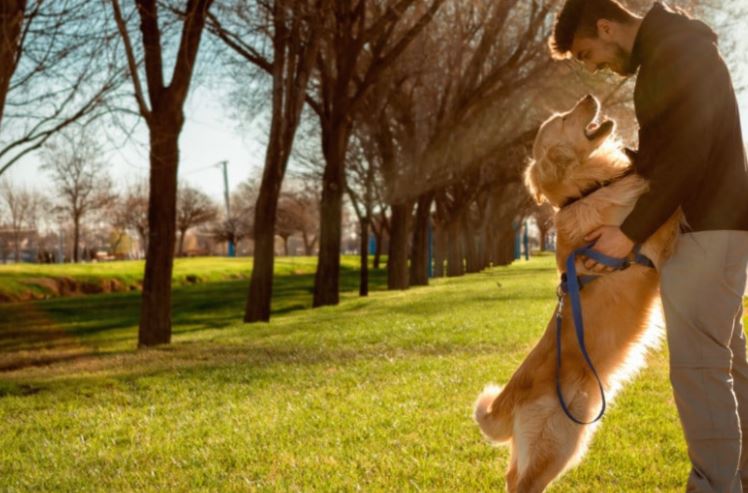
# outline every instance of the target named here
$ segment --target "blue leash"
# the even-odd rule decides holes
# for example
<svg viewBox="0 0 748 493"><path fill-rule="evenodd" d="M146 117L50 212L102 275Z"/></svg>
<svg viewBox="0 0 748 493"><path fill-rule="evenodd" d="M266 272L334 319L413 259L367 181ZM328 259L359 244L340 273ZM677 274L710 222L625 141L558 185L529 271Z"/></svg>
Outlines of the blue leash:
<svg viewBox="0 0 748 493"><path fill-rule="evenodd" d="M640 253L640 245L637 245L633 253L633 260L610 257L592 249L594 242L573 251L566 260L566 271L562 276L558 292L558 304L556 316L557 336L557 359L556 388L558 399L565 414L574 422L581 425L593 424L602 418L606 409L606 400L603 385L587 351L584 339L584 330L580 292L582 287L597 279L599 275L577 275L575 263L578 256L582 255L616 270L623 270L630 266L632 261L648 267L654 267L653 261ZM564 296L567 292L569 295L577 339L580 350L598 385L602 401L601 408L597 416L591 421L582 421L573 416L566 403L561 389L562 317L564 302Z"/></svg>

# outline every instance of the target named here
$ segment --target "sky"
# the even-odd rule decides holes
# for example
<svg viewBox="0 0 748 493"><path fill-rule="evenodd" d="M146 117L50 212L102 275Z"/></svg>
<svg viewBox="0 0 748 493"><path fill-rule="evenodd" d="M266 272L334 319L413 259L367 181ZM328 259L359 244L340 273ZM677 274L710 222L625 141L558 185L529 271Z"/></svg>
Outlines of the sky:
<svg viewBox="0 0 748 493"><path fill-rule="evenodd" d="M225 99L209 87L199 86L191 93L185 108L185 122L180 139L179 179L197 187L223 203L224 183L222 169L216 164L224 160L228 161L229 188L233 188L247 178L260 176L264 162L265 144L266 139L261 124L264 120L260 118L246 130L239 129L235 119L228 116ZM108 163L108 170L116 186L124 186L148 177L148 136L146 126L141 122L131 139L124 144L111 142L105 144L107 151L103 159ZM38 188L51 188L53 184L44 171L40 169L39 156L30 155L12 166L5 175L15 184Z"/></svg>
<svg viewBox="0 0 748 493"><path fill-rule="evenodd" d="M223 178L221 169L215 164L223 160L228 160L229 185L231 189L249 177L260 178L264 160L267 118L258 118L253 125L245 125L240 129L227 106L228 102L225 94L208 85L195 85L185 107L185 123L180 139L180 156L179 175L180 179L201 189L218 201L223 201ZM141 124L133 139L125 145L110 149L104 158L109 162L109 172L117 185L128 184L148 176L148 161L147 136L145 125ZM40 170L38 156L30 155L13 166L6 175L15 184L47 189L53 186L47 174ZM748 52L748 29L738 33L737 59L730 68L734 78L739 76L748 87ZM738 95L739 100L744 140L748 143L748 91Z"/></svg>

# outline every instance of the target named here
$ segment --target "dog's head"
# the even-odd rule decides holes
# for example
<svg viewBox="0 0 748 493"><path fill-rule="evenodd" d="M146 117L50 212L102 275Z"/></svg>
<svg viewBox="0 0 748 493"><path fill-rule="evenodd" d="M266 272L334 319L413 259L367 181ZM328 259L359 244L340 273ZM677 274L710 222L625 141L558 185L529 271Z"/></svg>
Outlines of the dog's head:
<svg viewBox="0 0 748 493"><path fill-rule="evenodd" d="M532 195L539 204L546 200L557 207L579 192L579 184L574 181L573 172L589 161L589 157L606 142L613 132L615 124L612 120L604 119L600 121L600 103L593 97L589 95L582 99L568 112L554 115L542 124L534 142L532 160L525 172L525 182Z"/></svg>

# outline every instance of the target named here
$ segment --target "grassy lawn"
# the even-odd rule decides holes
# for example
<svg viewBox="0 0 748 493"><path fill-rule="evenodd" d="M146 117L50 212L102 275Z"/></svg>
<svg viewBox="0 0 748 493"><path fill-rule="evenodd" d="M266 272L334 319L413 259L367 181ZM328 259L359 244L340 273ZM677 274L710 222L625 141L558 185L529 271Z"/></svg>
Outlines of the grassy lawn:
<svg viewBox="0 0 748 493"><path fill-rule="evenodd" d="M66 279L82 284L99 285L103 282L115 281L121 285L117 291L123 291L139 289L142 282L144 261L116 261L114 262L74 264L22 264L0 265L0 299L4 296L12 299L27 298L44 298L57 296L51 285L51 281ZM252 258L204 257L206 258L177 258L174 265L173 282L175 286L180 286L235 279L249 278L252 266ZM316 257L277 257L276 262L276 271L279 275L302 274L313 274L316 266ZM344 257L344 267L353 268L357 265L358 259L354 257Z"/></svg>
<svg viewBox="0 0 748 493"><path fill-rule="evenodd" d="M375 290L367 299L357 298L355 261L347 258L343 275L343 293L340 306L309 310L313 272L291 269L280 275L272 323L248 325L238 323L247 287L245 280L223 280L174 289L174 344L158 349L135 351L138 293L66 298L0 306L0 354L10 355L0 376L0 491L375 491L502 491L507 451L484 443L471 419L472 402L487 381L505 382L543 331L554 306L555 270L550 256L461 278L435 280L430 287L394 292L383 291L384 275L380 270L372 277ZM585 462L550 489L555 492L682 492L689 465L669 387L664 349L650 356L650 366L624 390L605 418Z"/></svg>

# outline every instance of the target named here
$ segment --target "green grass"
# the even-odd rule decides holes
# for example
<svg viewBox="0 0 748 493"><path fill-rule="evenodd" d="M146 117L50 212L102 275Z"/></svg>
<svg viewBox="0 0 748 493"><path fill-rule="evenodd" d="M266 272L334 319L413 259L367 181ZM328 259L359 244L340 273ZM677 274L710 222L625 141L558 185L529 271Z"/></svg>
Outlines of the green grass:
<svg viewBox="0 0 748 493"><path fill-rule="evenodd" d="M116 281L122 285L122 291L138 289L142 283L144 261L117 261L113 262L76 264L22 264L0 265L0 299L4 296L11 299L37 299L58 296L49 286L49 280L65 278L81 283L89 283L97 285L105 281ZM173 284L177 286L244 278L248 279L252 266L252 258L203 257L205 258L175 258L173 273ZM313 274L316 264L316 257L276 257L275 271L278 275L301 274ZM358 263L357 257L343 257L343 267L354 268Z"/></svg>
<svg viewBox="0 0 748 493"><path fill-rule="evenodd" d="M505 382L539 337L554 307L555 271L550 256L461 278L436 280L428 287L401 292L383 292L383 272L375 272L371 297L356 297L356 271L344 269L341 305L308 311L312 275L282 274L272 323L248 325L238 323L247 281L224 281L175 288L174 343L167 347L136 352L137 292L0 306L0 349L28 365L0 374L0 491L374 491L502 491L507 449L487 446L471 419L472 402L488 381ZM682 492L689 467L667 377L665 349L651 355L649 367L623 391L607 414L585 461L550 489L554 492ZM49 356L44 365L32 364L39 353Z"/></svg>

